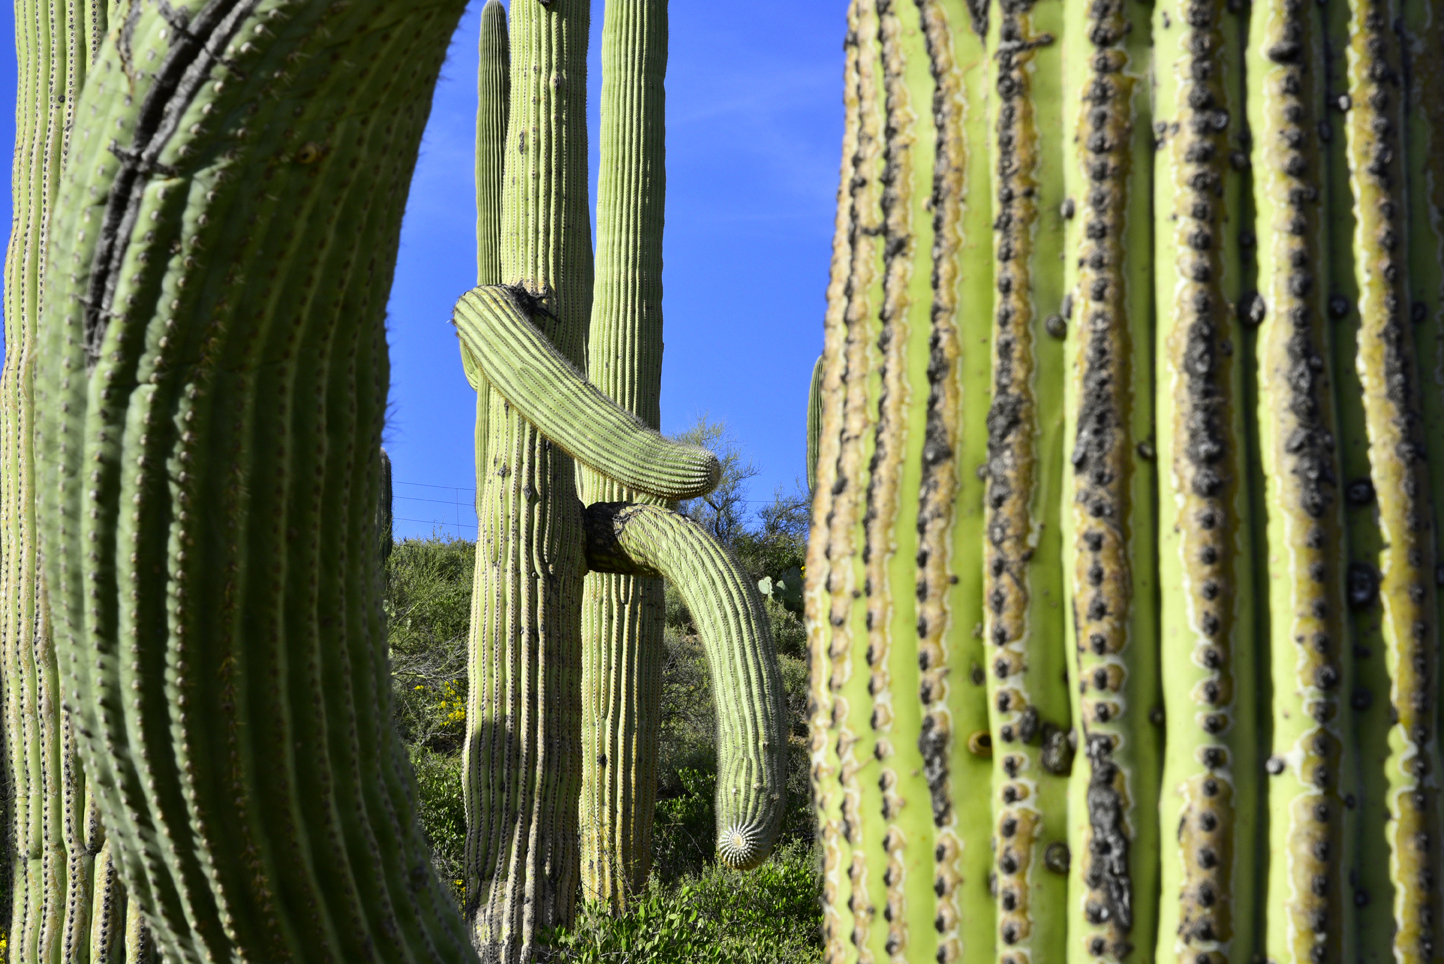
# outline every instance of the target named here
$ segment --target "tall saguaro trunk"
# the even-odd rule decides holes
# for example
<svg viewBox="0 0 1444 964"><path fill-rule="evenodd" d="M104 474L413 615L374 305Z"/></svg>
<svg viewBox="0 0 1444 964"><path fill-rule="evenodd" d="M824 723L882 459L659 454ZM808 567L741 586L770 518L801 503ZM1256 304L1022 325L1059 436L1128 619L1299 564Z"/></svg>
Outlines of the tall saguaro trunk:
<svg viewBox="0 0 1444 964"><path fill-rule="evenodd" d="M496 395L491 398L480 469L476 622L469 695L466 777L470 794L466 863L468 921L484 960L527 957L537 930L571 920L579 871L577 805L580 777L581 695L580 599L584 565L580 518L572 459ZM538 300L545 336L563 357L582 369L587 321L591 313L592 259L587 201L586 63L589 5L585 0L524 1L509 10L510 103L504 153L499 266L502 281Z"/></svg>
<svg viewBox="0 0 1444 964"><path fill-rule="evenodd" d="M107 25L107 3L79 5L33 0L15 6L19 65L17 127L12 186L14 220L5 265L5 364L0 386L0 581L0 654L5 704L7 850L5 854L3 908L9 919L3 926L12 960L121 962L145 960L149 941L136 918L133 941L126 941L127 917L136 913L117 877L97 807L80 765L74 723L64 708L60 671L39 572L34 434L38 320L44 295L44 259L60 175L70 151L78 95L93 64Z"/></svg>
<svg viewBox="0 0 1444 964"><path fill-rule="evenodd" d="M823 852L824 927L829 960L1170 961L1178 964L1438 962L1444 955L1444 812L1439 793L1441 526L1444 497L1444 119L1443 14L1428 0L1172 0L1168 2L996 0L952 8L929 0L853 0L846 49L843 172L826 326L819 456L806 594L812 663L814 793ZM987 113L991 163L968 168L989 194L993 246L989 290L960 305L958 355L950 355L939 262L920 258L918 218L907 216L919 171L948 169L956 156L916 107L930 83L938 126L960 88L937 52L950 48L988 66L986 88L966 87L965 116ZM989 732L979 733L962 666L947 674L945 713L933 716L933 599L941 578L957 593L983 592L975 681L988 680ZM988 818L954 842L908 819L968 792L970 773L926 760L938 745L993 758ZM935 573L929 526L977 511L967 488L944 489L929 472L985 438L987 462L963 461L987 480L983 528ZM988 424L970 425L966 391L939 407L938 377L991 341ZM928 392L909 359L908 266L933 269ZM944 234L949 207L936 195L928 208L939 236L976 245L970 221ZM920 720L897 715L895 693L919 680ZM926 795L892 761L921 748ZM954 855L982 852L992 867L954 880ZM945 642L967 653L967 622L945 622ZM933 895L906 892L918 869L930 867ZM982 192L967 192L968 212L987 211ZM1055 687L1066 666L1069 709Z"/></svg>
<svg viewBox="0 0 1444 964"><path fill-rule="evenodd" d="M982 105L989 74L980 22L969 4L936 0L859 0L849 13L845 98L848 114L824 353L823 402L806 591L812 673L812 774L823 848L824 926L830 960L990 960L995 924L989 891L991 810L982 789L991 783L981 583L949 574L981 572L983 486L976 468L987 458L988 320L964 308L987 300L993 277L987 124Z"/></svg>
<svg viewBox="0 0 1444 964"><path fill-rule="evenodd" d="M667 0L614 0L606 5L602 37L601 162L597 191L597 264L588 349L588 379L651 428L659 428L662 349L662 235L665 194L664 82L667 56ZM583 894L617 908L644 886L650 869L659 748L665 612L662 580L657 577L594 572L585 578L583 600L581 868ZM649 501L648 497L592 470L582 471L583 502Z"/></svg>
<svg viewBox="0 0 1444 964"><path fill-rule="evenodd" d="M462 920L430 868L403 748L391 725L376 532L387 371L384 318L410 176L446 46L464 5L457 0L132 1L122 29L108 33L77 103L50 224L36 373L38 529L56 651L88 781L122 880L141 906L167 964L224 960L286 961L474 961Z"/></svg>

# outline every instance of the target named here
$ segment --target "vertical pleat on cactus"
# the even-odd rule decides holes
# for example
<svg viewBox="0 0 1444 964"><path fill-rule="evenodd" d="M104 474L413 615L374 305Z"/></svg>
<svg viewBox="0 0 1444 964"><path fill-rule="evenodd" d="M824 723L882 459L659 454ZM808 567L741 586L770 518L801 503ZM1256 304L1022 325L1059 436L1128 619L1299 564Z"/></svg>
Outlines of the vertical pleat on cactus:
<svg viewBox="0 0 1444 964"><path fill-rule="evenodd" d="M1062 3L1006 4L989 23L990 68L990 170L993 185L995 278L991 303L992 393L987 425L987 502L982 575L985 609L983 626L991 719L996 892L1000 953L1020 953L1048 961L1062 955L1065 932L1062 916L1047 910L1065 903L1069 865L1067 782L1073 751L1068 742L1072 713L1065 678L1068 663L1063 595L1060 499L1064 451L1062 394L1041 390L1065 378L1063 342L1068 326L1062 255L1065 177L1061 153L1043 151L1062 131Z"/></svg>
<svg viewBox="0 0 1444 964"><path fill-rule="evenodd" d="M1270 962L1431 961L1440 958L1439 643L1440 528L1444 489L1444 260L1440 12L1426 0L1085 2L1009 0L960 6L947 25L950 44L986 70L987 87L962 87L961 115L986 114L990 159L966 210L991 225L993 262L979 270L991 293L933 307L933 333L958 325L965 358L984 357L986 427L966 395L949 399L950 454L986 443L986 460L960 463L986 479L985 522L945 564L942 577L983 597L978 622L949 621L948 640L981 635L991 725L965 742L993 759L992 795L957 850L991 858L959 881L962 945L938 899L933 932L912 926L920 908L897 857L921 838L904 820L964 786L962 770L946 771L925 797L889 768L901 745L932 746L937 723L892 715L903 663L936 665L923 612L937 577L894 578L890 552L932 562L901 494L917 485L927 506L936 397L908 381L903 263L919 251L905 217L913 173L952 162L944 139L932 140L908 82L914 62L930 64L934 104L951 104L960 91L910 18L939 9L928 1L853 0L845 49L843 169L826 320L813 526L806 592L812 672L813 780L822 857L826 960L899 960ZM976 505L960 487L937 518L966 519ZM950 236L969 250L982 239L966 225ZM950 738L961 743L962 702L952 708ZM949 695L965 691L966 672L952 672Z"/></svg>
<svg viewBox="0 0 1444 964"><path fill-rule="evenodd" d="M1159 633L1166 734L1159 826L1180 831L1163 839L1157 959L1183 962L1214 954L1228 957L1253 946L1258 853L1237 841L1254 839L1259 830L1254 601L1254 530L1249 493L1244 376L1244 333L1234 307L1241 297L1240 214L1245 185L1242 172L1230 160L1244 139L1241 24L1222 2L1189 4L1176 27L1165 29L1156 13L1153 26L1158 79L1154 211L1165 212L1166 226L1155 227L1157 453L1159 460Z"/></svg>
<svg viewBox="0 0 1444 964"><path fill-rule="evenodd" d="M586 370L592 383L655 430L660 424L662 340L662 235L665 193L664 83L667 55L667 5L665 0L614 0L606 5L601 44L600 166L597 187L597 253ZM655 576L592 572L585 577L582 607L582 750L581 857L583 896L620 909L630 895L644 889L651 864L661 731L665 608L663 582ZM648 500L646 496L593 471L582 470L581 487L584 503Z"/></svg>
<svg viewBox="0 0 1444 964"><path fill-rule="evenodd" d="M463 922L430 869L403 748L392 727L376 540L380 445L388 380L383 317L409 180L445 49L463 7L459 2L264 5L242 0L133 4L123 30L109 33L78 101L49 238L36 386L41 552L57 649L83 761L119 875L139 904L165 961L474 960ZM117 915L106 926L130 936L135 917Z"/></svg>
<svg viewBox="0 0 1444 964"><path fill-rule="evenodd" d="M985 786L990 779L980 583L949 576L981 569L983 486L976 469L987 458L981 417L987 401L987 321L965 323L959 306L987 296L992 281L986 116L976 109L989 71L969 7L962 3L861 2L850 9L845 66L847 121L824 350L821 415L806 598L812 671L812 774L823 852L824 931L830 960L987 960L993 956L992 900L975 885L988 876L990 810L959 785Z"/></svg>

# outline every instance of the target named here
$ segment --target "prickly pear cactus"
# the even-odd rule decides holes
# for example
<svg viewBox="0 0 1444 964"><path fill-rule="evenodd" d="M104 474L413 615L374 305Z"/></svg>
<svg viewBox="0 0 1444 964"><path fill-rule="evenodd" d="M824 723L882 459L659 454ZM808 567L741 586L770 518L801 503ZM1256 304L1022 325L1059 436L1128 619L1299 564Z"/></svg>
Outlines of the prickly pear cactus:
<svg viewBox="0 0 1444 964"><path fill-rule="evenodd" d="M1444 114L1441 13L1423 0L1217 1L855 0L849 9L842 181L828 313L806 602L813 670L813 778L823 855L828 960L1290 962L1435 961L1441 958L1439 748L1439 507L1444 505Z"/></svg>

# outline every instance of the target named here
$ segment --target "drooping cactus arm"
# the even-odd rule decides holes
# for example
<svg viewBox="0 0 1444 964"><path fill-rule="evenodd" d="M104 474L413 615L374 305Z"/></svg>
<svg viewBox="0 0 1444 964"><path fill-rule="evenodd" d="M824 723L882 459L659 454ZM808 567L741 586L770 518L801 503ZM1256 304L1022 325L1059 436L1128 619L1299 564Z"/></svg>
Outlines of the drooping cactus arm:
<svg viewBox="0 0 1444 964"><path fill-rule="evenodd" d="M458 302L452 319L461 338L474 355L486 379L528 421L573 458L625 485L665 499L691 498L710 492L720 479L721 468L716 456L704 449L672 443L619 406L584 379L532 322L532 317L544 316L545 308L528 309L514 289L498 286L474 288Z"/></svg>
<svg viewBox="0 0 1444 964"><path fill-rule="evenodd" d="M779 828L784 807L786 728L782 686L769 625L759 594L736 560L714 539L687 518L662 507L627 503L597 503L584 510L587 563L595 571L666 577L676 586L697 622L709 665L718 715L717 847L720 860L737 869L754 867L765 858Z"/></svg>

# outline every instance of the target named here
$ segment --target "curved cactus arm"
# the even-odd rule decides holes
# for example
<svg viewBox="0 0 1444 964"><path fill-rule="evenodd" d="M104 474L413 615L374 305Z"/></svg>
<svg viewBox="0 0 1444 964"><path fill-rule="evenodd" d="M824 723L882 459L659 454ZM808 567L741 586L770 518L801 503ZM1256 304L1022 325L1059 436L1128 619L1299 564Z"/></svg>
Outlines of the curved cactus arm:
<svg viewBox="0 0 1444 964"><path fill-rule="evenodd" d="M806 477L809 494L816 488L817 464L822 418L822 384L824 369L824 355L820 354L815 362L809 386L807 413Z"/></svg>
<svg viewBox="0 0 1444 964"><path fill-rule="evenodd" d="M784 809L787 727L782 685L769 624L759 593L739 564L713 537L682 515L662 507L627 503L598 503L584 509L587 563L593 571L665 577L676 586L697 622L710 670L718 717L717 847L719 858L730 867L746 870L763 862L780 827Z"/></svg>
<svg viewBox="0 0 1444 964"><path fill-rule="evenodd" d="M36 382L42 555L59 660L84 762L119 870L169 964L216 961L475 961L460 917L430 870L400 743L385 712L387 680L374 533L387 382L384 310L410 175L447 43L464 6L460 0L273 4L236 0L132 4L126 30L110 32L80 97L54 212Z"/></svg>
<svg viewBox="0 0 1444 964"><path fill-rule="evenodd" d="M524 303L525 294L504 286L484 286L471 290L458 302L452 319L459 333L480 364L486 378L519 414L576 460L626 486L666 499L690 498L710 493L720 479L721 468L716 456L706 450L669 441L607 397L579 373L530 320L546 309Z"/></svg>

